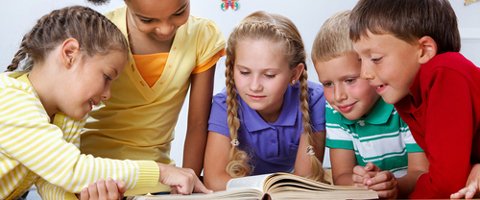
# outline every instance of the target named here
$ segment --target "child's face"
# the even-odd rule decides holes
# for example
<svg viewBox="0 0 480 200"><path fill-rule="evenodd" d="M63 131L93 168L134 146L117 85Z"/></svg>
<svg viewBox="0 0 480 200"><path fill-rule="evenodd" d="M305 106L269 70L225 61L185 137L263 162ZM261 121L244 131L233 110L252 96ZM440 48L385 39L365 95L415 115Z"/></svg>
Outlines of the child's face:
<svg viewBox="0 0 480 200"><path fill-rule="evenodd" d="M325 97L327 101L334 109L342 114L346 118L350 120L356 120L368 113L379 98L375 91L375 88L369 85L368 81L360 78L360 63L357 53L351 52L324 62L318 61L315 64L315 68L320 82L323 84Z"/></svg>
<svg viewBox="0 0 480 200"><path fill-rule="evenodd" d="M237 43L234 67L234 74L235 86L240 96L251 108L255 110L267 121L273 121L279 116L281 109L284 94L295 73L295 70L291 70L288 65L288 61L284 52L284 46L280 43L267 40L243 39Z"/></svg>
<svg viewBox="0 0 480 200"><path fill-rule="evenodd" d="M354 49L358 52L361 59L362 71L362 77L368 79L371 85L375 87L377 92L387 103L394 104L399 101L409 93L409 89L420 67L419 58L421 57L422 51L420 45L408 43L395 37L390 34L373 34L369 31L366 37L364 36L360 38L360 40L354 43Z"/></svg>
<svg viewBox="0 0 480 200"><path fill-rule="evenodd" d="M74 63L67 75L68 82L66 96L64 93L63 101L60 101L59 106L59 110L60 110L69 116L76 119L81 119L87 115L92 109L94 105L99 105L100 102L110 98L110 88L112 81L119 77L127 61L124 53L117 51L113 51L106 55L96 55L92 57L84 56L77 62ZM64 99L70 99L67 101Z"/></svg>
<svg viewBox="0 0 480 200"><path fill-rule="evenodd" d="M172 41L178 28L187 22L190 12L190 0L125 0L128 7L127 21L133 25L128 27L133 27L142 33L146 34L154 40L160 42Z"/></svg>

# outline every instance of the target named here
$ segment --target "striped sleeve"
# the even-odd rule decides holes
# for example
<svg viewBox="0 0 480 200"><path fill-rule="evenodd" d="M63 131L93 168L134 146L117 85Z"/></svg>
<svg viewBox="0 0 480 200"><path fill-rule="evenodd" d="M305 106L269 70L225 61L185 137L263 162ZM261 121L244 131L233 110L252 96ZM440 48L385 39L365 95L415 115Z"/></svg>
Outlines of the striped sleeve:
<svg viewBox="0 0 480 200"><path fill-rule="evenodd" d="M50 184L44 180L42 179L41 179L36 182L37 191L42 199L45 200L54 200L58 199L69 200L74 200L78 199L74 193L70 193L65 191L63 188Z"/></svg>
<svg viewBox="0 0 480 200"><path fill-rule="evenodd" d="M406 146L406 150L408 153L423 152L424 152L422 148L417 144L412 134L411 133L409 128L407 124L399 117L400 123L400 131L402 135ZM399 115L397 114L395 110L395 114Z"/></svg>
<svg viewBox="0 0 480 200"><path fill-rule="evenodd" d="M0 143L2 152L17 161L50 183L61 187L67 191L77 193L89 184L94 182L100 178L104 179L109 178L125 181L127 190L139 187L149 187L157 185L159 177L159 170L157 164L152 161L124 161L109 159L95 158L90 155L82 155L77 147L73 144L65 141L63 131L58 127L49 122L49 117L43 109L42 105L35 95L19 89L13 88L2 88L0 99Z"/></svg>
<svg viewBox="0 0 480 200"><path fill-rule="evenodd" d="M330 148L336 148L343 149L354 150L353 144L353 140L352 135L347 132L349 131L340 126L341 122L340 113L336 112L327 102L325 111L326 113L326 146Z"/></svg>

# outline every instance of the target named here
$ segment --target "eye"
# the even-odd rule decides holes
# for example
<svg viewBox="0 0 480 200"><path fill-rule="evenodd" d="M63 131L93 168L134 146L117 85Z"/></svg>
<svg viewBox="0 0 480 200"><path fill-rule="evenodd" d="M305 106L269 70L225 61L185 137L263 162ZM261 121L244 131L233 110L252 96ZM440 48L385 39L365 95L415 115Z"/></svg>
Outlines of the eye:
<svg viewBox="0 0 480 200"><path fill-rule="evenodd" d="M147 24L153 22L153 19L143 18L140 17L139 20L142 22Z"/></svg>
<svg viewBox="0 0 480 200"><path fill-rule="evenodd" d="M327 88L330 87L334 86L333 85L333 83L331 82L323 82L322 85Z"/></svg>
<svg viewBox="0 0 480 200"><path fill-rule="evenodd" d="M350 79L346 79L345 82L348 84L352 84L356 82L356 79L354 78L348 78Z"/></svg>
<svg viewBox="0 0 480 200"><path fill-rule="evenodd" d="M379 57L377 58L371 58L371 61L376 64L380 62L381 61L383 57Z"/></svg>
<svg viewBox="0 0 480 200"><path fill-rule="evenodd" d="M174 14L172 15L176 16L182 16L185 12L185 10L182 11Z"/></svg>
<svg viewBox="0 0 480 200"><path fill-rule="evenodd" d="M242 75L247 75L251 73L247 71L246 71L240 71L241 76Z"/></svg>
<svg viewBox="0 0 480 200"><path fill-rule="evenodd" d="M106 81L110 81L113 79L111 77L105 74L104 73L104 78Z"/></svg>
<svg viewBox="0 0 480 200"><path fill-rule="evenodd" d="M265 74L264 76L270 79L273 78L275 78L276 75L274 74Z"/></svg>

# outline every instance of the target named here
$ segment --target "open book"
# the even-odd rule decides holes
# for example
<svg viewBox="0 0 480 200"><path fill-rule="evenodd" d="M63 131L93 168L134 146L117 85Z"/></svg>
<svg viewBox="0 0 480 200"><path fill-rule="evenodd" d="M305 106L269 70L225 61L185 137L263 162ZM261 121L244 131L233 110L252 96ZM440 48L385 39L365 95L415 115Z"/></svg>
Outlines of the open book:
<svg viewBox="0 0 480 200"><path fill-rule="evenodd" d="M378 197L375 191L351 186L336 186L314 181L298 176L292 174L279 172L279 173L243 177L231 179L227 184L226 190L209 194L175 195L149 195L135 197L135 199L142 200L180 199L184 200L195 199L268 199L270 198L274 200L286 199L290 200L291 199L377 199Z"/></svg>

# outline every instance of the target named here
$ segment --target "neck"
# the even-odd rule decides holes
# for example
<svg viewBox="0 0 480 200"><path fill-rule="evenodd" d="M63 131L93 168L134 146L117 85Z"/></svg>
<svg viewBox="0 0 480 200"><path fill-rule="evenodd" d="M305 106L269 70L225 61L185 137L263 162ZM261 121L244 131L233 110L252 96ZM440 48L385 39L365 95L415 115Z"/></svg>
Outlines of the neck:
<svg viewBox="0 0 480 200"><path fill-rule="evenodd" d="M43 64L37 64L39 65L34 65L31 72L29 73L28 77L30 81L32 86L39 97L40 100L51 121L53 120L53 116L58 112L58 108L55 106L54 102L54 98L52 94L52 90L54 90L55 86L51 85L49 85L49 83L53 82L45 79L50 79L53 77L49 75L47 75L45 69L49 67L47 66L40 66Z"/></svg>

